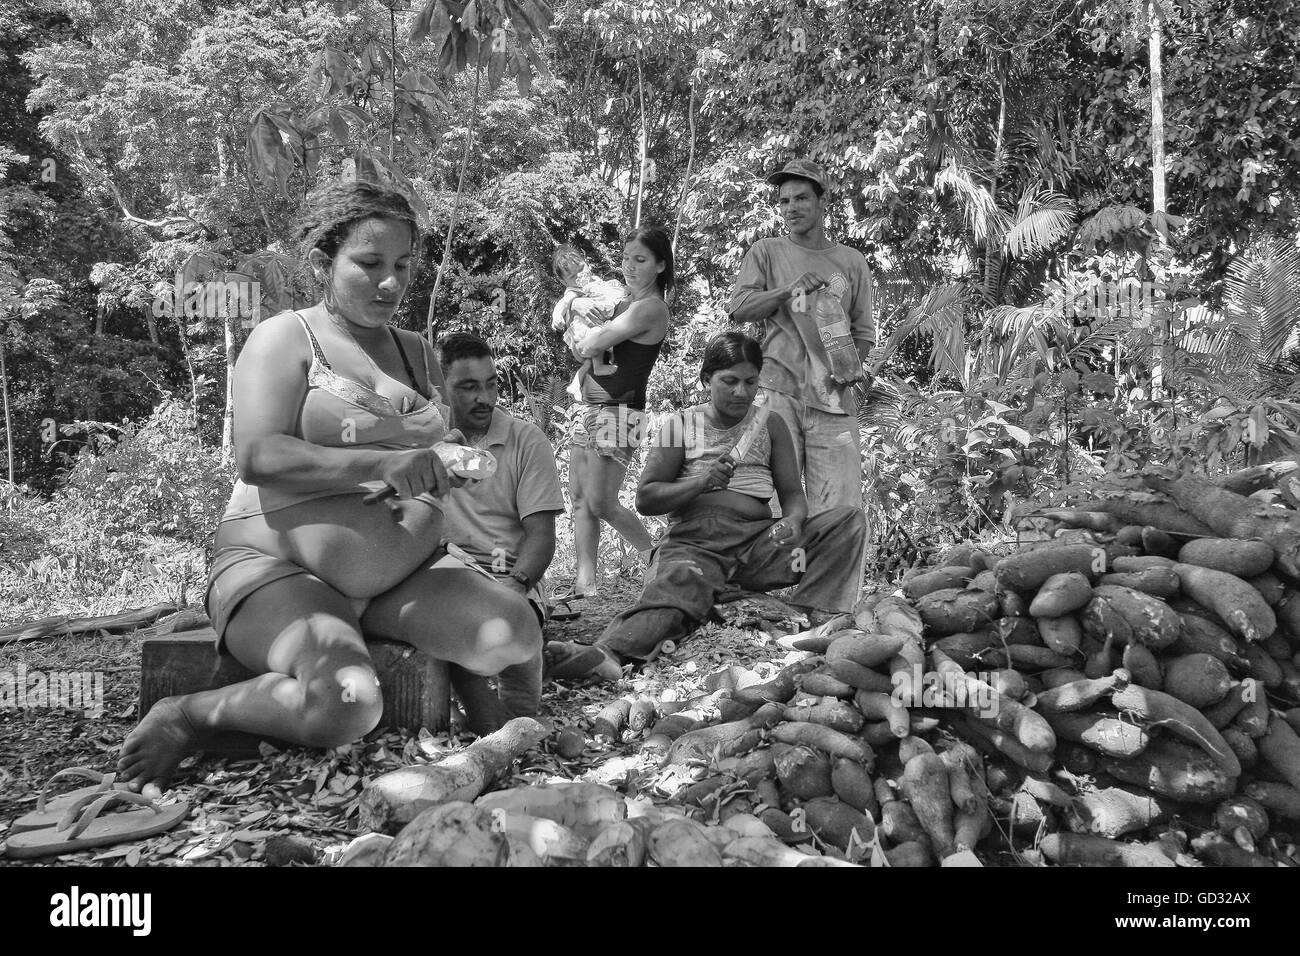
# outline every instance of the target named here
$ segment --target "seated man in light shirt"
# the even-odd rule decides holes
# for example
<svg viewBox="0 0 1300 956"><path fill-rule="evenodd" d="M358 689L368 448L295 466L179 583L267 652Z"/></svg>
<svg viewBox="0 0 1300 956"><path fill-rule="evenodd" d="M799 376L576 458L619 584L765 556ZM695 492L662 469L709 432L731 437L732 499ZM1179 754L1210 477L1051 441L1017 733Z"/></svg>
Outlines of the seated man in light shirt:
<svg viewBox="0 0 1300 956"><path fill-rule="evenodd" d="M437 343L453 425L464 434L466 444L489 451L498 462L493 476L458 487L445 499L445 537L497 580L527 597L543 623L546 605L540 583L555 551L555 517L565 509L553 448L538 426L514 418L498 407L498 379L492 351L485 341L472 333L450 333ZM505 669L498 677L499 700L510 716L535 715L540 698L542 659L540 644L534 659ZM487 693L485 680L453 667L452 682L467 709L476 709L465 697Z"/></svg>

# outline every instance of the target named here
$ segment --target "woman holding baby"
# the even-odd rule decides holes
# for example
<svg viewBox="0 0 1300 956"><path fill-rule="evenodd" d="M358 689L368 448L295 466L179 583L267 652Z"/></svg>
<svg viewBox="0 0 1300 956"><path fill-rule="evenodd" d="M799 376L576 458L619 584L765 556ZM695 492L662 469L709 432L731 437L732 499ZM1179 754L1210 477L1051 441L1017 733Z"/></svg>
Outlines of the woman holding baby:
<svg viewBox="0 0 1300 956"><path fill-rule="evenodd" d="M652 546L651 537L637 515L619 503L618 493L643 433L647 384L669 326L669 313L665 298L675 281L670 235L657 226L637 228L624 242L622 265L626 294L614 307L608 321L602 323L600 294L582 295L605 283L593 282L581 256L556 254L555 270L570 291L567 309L573 323L568 339L575 356L585 360L577 384L580 396L577 424L570 448L569 483L575 526L576 571L573 596L580 597L596 589L597 559L601 520L609 524L644 557Z"/></svg>

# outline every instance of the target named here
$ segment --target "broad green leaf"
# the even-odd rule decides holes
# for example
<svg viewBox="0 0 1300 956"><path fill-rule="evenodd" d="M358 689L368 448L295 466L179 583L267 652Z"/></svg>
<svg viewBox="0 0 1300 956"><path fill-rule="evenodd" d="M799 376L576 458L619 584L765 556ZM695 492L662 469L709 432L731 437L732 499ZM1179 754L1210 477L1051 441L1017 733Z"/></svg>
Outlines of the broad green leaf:
<svg viewBox="0 0 1300 956"><path fill-rule="evenodd" d="M1023 446L1028 446L1033 440L1032 435L1026 430L1018 426L1004 423L1003 427L1010 437L1011 437Z"/></svg>
<svg viewBox="0 0 1300 956"><path fill-rule="evenodd" d="M278 126L265 111L259 110L251 122L247 138L247 149L250 166L264 183L277 186L280 192L287 196L287 183L294 164L288 154Z"/></svg>

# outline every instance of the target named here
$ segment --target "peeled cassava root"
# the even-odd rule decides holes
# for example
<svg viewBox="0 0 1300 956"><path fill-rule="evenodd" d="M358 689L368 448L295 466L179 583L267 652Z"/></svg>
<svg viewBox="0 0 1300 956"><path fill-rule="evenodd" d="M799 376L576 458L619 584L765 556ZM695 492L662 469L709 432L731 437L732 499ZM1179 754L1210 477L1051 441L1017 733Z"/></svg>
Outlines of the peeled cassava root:
<svg viewBox="0 0 1300 956"><path fill-rule="evenodd" d="M363 824L373 830L392 833L409 823L425 809L452 801L471 801L479 795L521 755L539 743L547 734L547 727L532 718L514 718L494 733L480 739L436 764L403 768L383 775L371 782L362 795L360 816Z"/></svg>

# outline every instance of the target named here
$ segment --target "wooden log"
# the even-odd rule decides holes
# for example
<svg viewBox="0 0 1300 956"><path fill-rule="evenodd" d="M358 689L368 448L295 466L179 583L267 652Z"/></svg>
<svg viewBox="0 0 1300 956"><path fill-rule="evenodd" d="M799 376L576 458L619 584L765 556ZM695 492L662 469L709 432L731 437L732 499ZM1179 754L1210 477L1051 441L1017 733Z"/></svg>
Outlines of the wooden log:
<svg viewBox="0 0 1300 956"><path fill-rule="evenodd" d="M1300 468L1300 461L1292 460L1284 460L1240 469L1218 479L1215 483L1221 488L1246 496L1258 491L1276 487L1281 479Z"/></svg>
<svg viewBox="0 0 1300 956"><path fill-rule="evenodd" d="M208 628L150 637L141 643L141 678L139 714L144 715L160 698L193 693L244 681L256 676L230 655L218 652L215 630ZM383 695L383 711L379 725L415 731L423 727L436 734L449 726L449 679L447 666L404 643L378 640L367 643ZM246 734L224 734L205 744L205 750L231 754L256 753L259 737Z"/></svg>
<svg viewBox="0 0 1300 956"><path fill-rule="evenodd" d="M1167 496L1134 491L1120 497L1076 504L1075 508L1105 512L1115 516L1126 523L1152 527L1168 533L1198 537L1211 536L1215 533L1208 524L1189 513Z"/></svg>
<svg viewBox="0 0 1300 956"><path fill-rule="evenodd" d="M27 640L67 636L104 631L115 633L130 630L153 623L165 615L176 613L181 608L173 602L163 602L146 608L132 609L114 614L88 617L53 616L30 622L11 625L0 629L0 645Z"/></svg>

